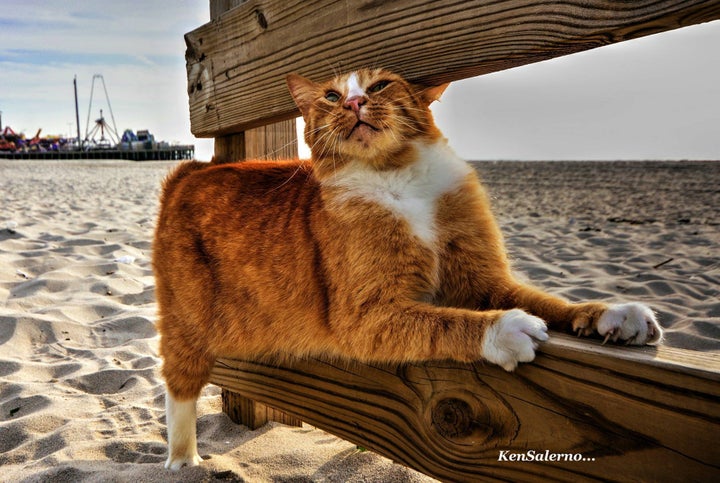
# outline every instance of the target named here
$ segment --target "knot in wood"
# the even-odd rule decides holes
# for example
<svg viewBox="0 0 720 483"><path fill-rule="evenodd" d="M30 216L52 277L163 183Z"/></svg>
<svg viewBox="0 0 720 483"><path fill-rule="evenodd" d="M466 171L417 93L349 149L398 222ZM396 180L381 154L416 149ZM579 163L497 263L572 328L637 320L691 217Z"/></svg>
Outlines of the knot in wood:
<svg viewBox="0 0 720 483"><path fill-rule="evenodd" d="M473 412L471 406L466 402L460 399L454 398L447 398L439 401L432 410L432 423L440 435L447 438L454 438L467 436L473 432Z"/></svg>
<svg viewBox="0 0 720 483"><path fill-rule="evenodd" d="M268 23L266 18L263 13L259 10L255 10L255 13L256 19L261 29L266 30L268 27Z"/></svg>

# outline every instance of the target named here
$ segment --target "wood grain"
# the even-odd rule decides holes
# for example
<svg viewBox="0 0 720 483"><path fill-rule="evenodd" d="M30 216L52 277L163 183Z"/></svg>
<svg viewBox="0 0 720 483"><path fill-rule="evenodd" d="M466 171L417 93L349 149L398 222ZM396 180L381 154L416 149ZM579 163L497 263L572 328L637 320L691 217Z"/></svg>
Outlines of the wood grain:
<svg viewBox="0 0 720 483"><path fill-rule="evenodd" d="M247 2L249 0L209 0L210 8L210 16L211 20L215 20L219 18L222 14Z"/></svg>
<svg viewBox="0 0 720 483"><path fill-rule="evenodd" d="M714 481L720 474L720 361L713 355L667 348L623 348L609 347L556 334L551 342L545 344L535 362L523 365L513 374L480 362L473 364L445 362L399 365L361 364L356 362L304 359L276 365L224 359L217 362L211 382L280 409L322 429L444 481L536 481L543 478L558 481L663 481L682 476L683 481ZM530 452L579 455L591 461L501 461L511 454Z"/></svg>
<svg viewBox="0 0 720 483"><path fill-rule="evenodd" d="M537 1L533 0L450 0L439 2L400 0L381 2L374 0L345 1L251 0L223 13L218 9L238 4L231 0L220 0L212 17L216 19L185 35L188 84L192 133L200 137L214 137L298 116L284 82L286 74L296 72L316 80L331 78L335 72L366 66L382 66L390 68L417 82L435 84L493 72L651 34L720 18L720 3L716 0L638 0L621 2L610 0Z"/></svg>
<svg viewBox="0 0 720 483"><path fill-rule="evenodd" d="M295 119L289 119L245 131L245 157L248 159L293 159L298 157L298 148Z"/></svg>
<svg viewBox="0 0 720 483"><path fill-rule="evenodd" d="M249 159L294 159L298 157L298 147L295 118L266 125L246 130L247 131L216 137L214 147L214 157L216 163L226 163Z"/></svg>
<svg viewBox="0 0 720 483"><path fill-rule="evenodd" d="M237 133L216 137L214 141L214 156L213 161L217 163L229 163L246 159L245 151L245 131Z"/></svg>
<svg viewBox="0 0 720 483"><path fill-rule="evenodd" d="M300 427L302 426L302 420L288 414L247 398L237 393L224 389L221 394L223 411L234 423L244 425L253 430L260 428L270 421L279 422L286 425Z"/></svg>

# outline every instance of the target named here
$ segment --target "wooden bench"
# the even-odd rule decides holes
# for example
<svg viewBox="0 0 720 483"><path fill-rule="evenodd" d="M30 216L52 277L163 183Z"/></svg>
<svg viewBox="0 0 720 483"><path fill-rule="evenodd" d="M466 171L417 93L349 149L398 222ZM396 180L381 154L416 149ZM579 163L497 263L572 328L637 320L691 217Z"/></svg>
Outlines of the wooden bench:
<svg viewBox="0 0 720 483"><path fill-rule="evenodd" d="M280 365L224 359L217 362L211 381L223 388L223 409L237 422L256 428L271 419L295 425L304 421L444 481L506 480L525 481L549 478L559 481L597 480L654 481L681 478L687 481L709 481L720 477L720 360L713 355L671 348L617 348L554 333L553 341L544 344L535 362L510 373L485 363L463 364L451 362L397 365L376 365L318 359L299 359ZM299 115L283 83L287 73L296 72L318 81L339 72L374 65L391 67L415 82L441 83L514 67L637 37L720 18L720 3L716 0L673 1L637 0L630 2L587 0L574 2L519 0L422 2L405 0L388 1L210 0L211 21L186 35L188 86L192 132L199 137L215 137L215 156L220 162L260 157L278 158L298 156L294 117Z"/></svg>

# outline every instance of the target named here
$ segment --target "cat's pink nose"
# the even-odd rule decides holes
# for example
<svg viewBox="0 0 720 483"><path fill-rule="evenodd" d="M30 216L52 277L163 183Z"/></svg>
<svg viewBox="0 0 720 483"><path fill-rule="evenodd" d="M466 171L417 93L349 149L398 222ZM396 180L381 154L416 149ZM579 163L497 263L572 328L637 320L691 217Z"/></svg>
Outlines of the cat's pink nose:
<svg viewBox="0 0 720 483"><path fill-rule="evenodd" d="M354 96L347 99L343 105L347 109L352 109L355 113L359 113L360 107L366 103L366 98L362 96Z"/></svg>

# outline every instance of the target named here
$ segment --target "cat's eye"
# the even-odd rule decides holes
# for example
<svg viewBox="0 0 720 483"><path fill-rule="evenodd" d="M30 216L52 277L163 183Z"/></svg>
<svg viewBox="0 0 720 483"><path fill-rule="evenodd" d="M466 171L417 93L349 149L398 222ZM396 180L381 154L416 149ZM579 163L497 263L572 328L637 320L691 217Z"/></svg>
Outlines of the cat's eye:
<svg viewBox="0 0 720 483"><path fill-rule="evenodd" d="M339 93L332 91L330 91L325 94L325 99L331 102L335 102L339 101L341 97Z"/></svg>
<svg viewBox="0 0 720 483"><path fill-rule="evenodd" d="M367 90L371 93L376 93L384 89L389 83L389 81L380 81L370 86L371 87Z"/></svg>

